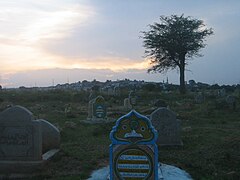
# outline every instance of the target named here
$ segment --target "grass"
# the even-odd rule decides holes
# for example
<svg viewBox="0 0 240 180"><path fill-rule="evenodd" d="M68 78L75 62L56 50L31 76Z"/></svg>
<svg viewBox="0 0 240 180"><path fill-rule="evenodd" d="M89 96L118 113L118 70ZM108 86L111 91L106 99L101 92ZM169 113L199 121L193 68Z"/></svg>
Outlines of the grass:
<svg viewBox="0 0 240 180"><path fill-rule="evenodd" d="M172 110L177 113L177 118L181 119L183 147L159 147L159 161L167 164L174 165L187 171L195 179L205 180L218 179L240 179L240 103L238 102L237 110L234 111L230 109L217 106L214 98L207 98L203 104L194 104L194 94L189 94L182 96L176 93L166 94L156 93L151 93L147 97L144 92L140 92L140 106L135 108L140 111L151 107L150 102L153 98L157 98L165 100ZM5 109L8 104L19 105L24 106L34 113L35 118L42 118L47 120L61 128L61 150L44 168L38 176L32 179L58 179L62 180L81 179L87 179L93 170L108 165L109 161L109 144L110 146L109 134L115 123L105 124L97 124L93 125L80 122L87 117L88 95L86 92L65 91L20 91L13 90L9 91L0 91L0 110ZM115 101L113 97L105 97L106 100L111 100L111 107L115 109L123 105L123 100L127 95L121 97L117 97ZM70 121L77 124L73 129L65 126L65 121ZM71 107L71 115L66 115L64 111L69 104Z"/></svg>

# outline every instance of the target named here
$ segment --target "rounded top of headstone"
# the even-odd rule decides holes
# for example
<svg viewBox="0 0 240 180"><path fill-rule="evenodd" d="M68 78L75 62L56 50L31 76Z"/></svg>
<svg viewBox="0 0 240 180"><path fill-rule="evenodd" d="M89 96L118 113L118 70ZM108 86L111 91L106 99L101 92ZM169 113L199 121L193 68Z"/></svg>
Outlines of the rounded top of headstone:
<svg viewBox="0 0 240 180"><path fill-rule="evenodd" d="M116 126L114 126L112 131L110 135L110 137L113 143L116 142L124 142L131 143L146 142L152 143L156 141L157 137L157 132L152 125L149 119L146 117L138 113L134 110L132 110L127 114L119 118L116 123Z"/></svg>
<svg viewBox="0 0 240 180"><path fill-rule="evenodd" d="M14 106L7 109L0 113L0 121L11 122L29 122L33 120L34 120L33 115L29 110L21 106L17 106L19 105L15 106Z"/></svg>
<svg viewBox="0 0 240 180"><path fill-rule="evenodd" d="M161 107L155 110L155 111L151 113L150 118L152 120L156 118L165 118L174 119L176 118L176 114L169 109L165 107Z"/></svg>
<svg viewBox="0 0 240 180"><path fill-rule="evenodd" d="M50 130L56 132L60 133L59 129L55 126L46 120L42 119L38 119L41 123L42 124L42 128L44 129L48 129L50 132Z"/></svg>
<svg viewBox="0 0 240 180"><path fill-rule="evenodd" d="M154 102L154 106L159 107L167 107L167 103L163 100L162 99L158 99Z"/></svg>

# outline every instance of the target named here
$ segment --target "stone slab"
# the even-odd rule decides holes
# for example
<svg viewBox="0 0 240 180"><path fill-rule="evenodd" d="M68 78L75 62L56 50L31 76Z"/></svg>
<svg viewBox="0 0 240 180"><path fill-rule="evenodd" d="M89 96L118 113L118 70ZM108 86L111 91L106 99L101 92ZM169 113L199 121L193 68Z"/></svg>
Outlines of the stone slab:
<svg viewBox="0 0 240 180"><path fill-rule="evenodd" d="M37 161L42 159L42 144L41 127L41 123L37 120L33 120L32 113L25 108L18 106L14 106L0 113L0 161L8 160L27 161L32 161L36 160Z"/></svg>
<svg viewBox="0 0 240 180"><path fill-rule="evenodd" d="M176 117L175 113L170 110L166 108L162 107L163 108L159 108L153 112L150 116L151 121L153 125L158 132L158 137L157 144L163 146L168 146L183 145L181 138L181 135L180 120L177 120Z"/></svg>

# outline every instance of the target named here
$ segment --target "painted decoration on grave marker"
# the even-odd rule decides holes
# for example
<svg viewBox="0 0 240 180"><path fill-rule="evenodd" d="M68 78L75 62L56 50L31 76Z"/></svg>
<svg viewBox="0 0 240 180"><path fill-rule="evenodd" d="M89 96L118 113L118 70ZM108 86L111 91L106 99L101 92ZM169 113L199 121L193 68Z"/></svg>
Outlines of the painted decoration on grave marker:
<svg viewBox="0 0 240 180"><path fill-rule="evenodd" d="M114 138L119 141L125 141L132 142L149 141L153 140L154 136L154 132L153 134L151 127L150 129L150 122L143 118L141 118L137 117L135 113L132 113L128 116L126 116L121 119L116 128L116 132L113 133Z"/></svg>
<svg viewBox="0 0 240 180"><path fill-rule="evenodd" d="M132 110L131 112L124 116L118 119L110 135L112 143L110 147L110 180L116 180L120 179L125 180L142 180L146 179L153 180L158 177L158 151L156 143L157 137L157 132L152 125L150 121L147 117L143 116L136 112L137 111Z"/></svg>
<svg viewBox="0 0 240 180"><path fill-rule="evenodd" d="M138 147L132 147L128 148L124 149L117 154L114 161L115 162L114 166L115 170L114 168L115 173L119 179L130 179L134 178L141 179L147 179L152 176L153 170L153 161L152 157L149 156L148 152L144 151L144 150Z"/></svg>
<svg viewBox="0 0 240 180"><path fill-rule="evenodd" d="M98 96L95 100L93 107L94 116L97 118L105 118L106 116L106 108L104 98L102 96Z"/></svg>

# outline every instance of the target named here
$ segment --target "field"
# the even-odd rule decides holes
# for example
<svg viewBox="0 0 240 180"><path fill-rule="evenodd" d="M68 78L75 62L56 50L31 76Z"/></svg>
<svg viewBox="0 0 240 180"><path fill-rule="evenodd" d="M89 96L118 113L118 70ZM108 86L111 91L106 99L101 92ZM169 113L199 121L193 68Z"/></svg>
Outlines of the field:
<svg viewBox="0 0 240 180"><path fill-rule="evenodd" d="M194 102L194 93L189 93L182 95L174 91L170 93L136 91L139 97L138 102L137 111L144 115L148 115L153 111L151 101L156 98L164 100L169 106L171 110L177 114L177 118L181 120L183 147L159 147L159 161L166 164L174 165L185 170L195 179L240 179L240 109L239 94L237 94L238 98L237 107L235 110L218 101L216 96L206 95L205 101L199 105ZM90 125L80 121L86 119L87 115L88 99L89 93L84 91L62 90L41 91L33 90L2 90L0 93L0 111L4 110L9 105L20 105L25 107L33 113L36 119L41 118L49 121L61 129L61 150L44 168L34 179L87 179L92 171L101 167L108 165L109 158L109 144L110 146L109 134L115 123ZM123 99L127 97L127 93L123 93L118 97L103 95L108 105L109 116L116 119L128 112L123 110ZM71 107L71 111L65 114L65 107ZM73 121L73 126L68 125Z"/></svg>

